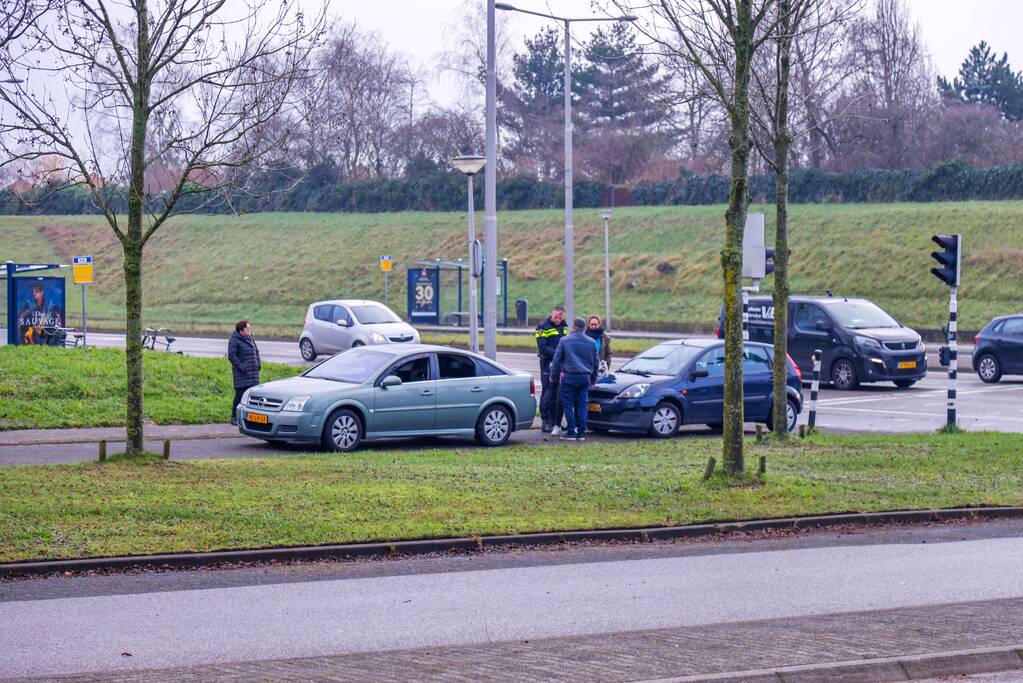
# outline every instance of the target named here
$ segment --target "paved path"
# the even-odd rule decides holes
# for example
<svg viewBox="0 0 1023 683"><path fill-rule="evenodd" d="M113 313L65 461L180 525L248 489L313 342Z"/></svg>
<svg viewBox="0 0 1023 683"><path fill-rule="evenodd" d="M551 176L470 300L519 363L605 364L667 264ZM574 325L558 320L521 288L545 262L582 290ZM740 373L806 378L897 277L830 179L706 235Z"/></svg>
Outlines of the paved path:
<svg viewBox="0 0 1023 683"><path fill-rule="evenodd" d="M1010 645L1023 642L1023 522L1004 521L989 524L944 525L823 534L779 539L586 548L441 558L196 572L34 579L0 584L0 670L7 677L113 672L90 680L152 681L281 679L304 680L498 680L502 679L631 680Z"/></svg>

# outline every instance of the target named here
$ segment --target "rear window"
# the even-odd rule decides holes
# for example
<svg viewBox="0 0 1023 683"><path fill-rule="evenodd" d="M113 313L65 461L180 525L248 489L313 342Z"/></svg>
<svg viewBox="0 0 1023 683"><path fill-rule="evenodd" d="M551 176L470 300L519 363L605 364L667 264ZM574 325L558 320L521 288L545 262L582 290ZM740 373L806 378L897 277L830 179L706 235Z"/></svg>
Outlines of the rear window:
<svg viewBox="0 0 1023 683"><path fill-rule="evenodd" d="M1015 336L1023 336L1023 318L1011 318L1003 322L1000 333Z"/></svg>
<svg viewBox="0 0 1023 683"><path fill-rule="evenodd" d="M333 306L329 304L322 304L314 307L314 317L318 320L332 322L331 317L331 311Z"/></svg>

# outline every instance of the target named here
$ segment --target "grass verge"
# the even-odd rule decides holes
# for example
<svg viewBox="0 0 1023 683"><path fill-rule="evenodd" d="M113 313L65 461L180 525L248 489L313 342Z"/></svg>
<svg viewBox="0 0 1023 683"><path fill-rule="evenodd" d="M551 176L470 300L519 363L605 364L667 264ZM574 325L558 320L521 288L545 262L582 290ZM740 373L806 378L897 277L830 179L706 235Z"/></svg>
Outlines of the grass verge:
<svg viewBox="0 0 1023 683"><path fill-rule="evenodd" d="M260 547L559 530L677 524L849 511L874 511L987 504L1023 505L1023 436L998 434L817 437L791 445L749 444L748 461L766 454L769 470L761 486L734 486L721 477L699 482L707 456L720 453L719 439L680 438L666 443L645 440L560 447L458 448L412 451L366 450L348 456L308 455L261 459L222 459L182 462L145 461L0 468L0 561Z"/></svg>
<svg viewBox="0 0 1023 683"><path fill-rule="evenodd" d="M123 426L125 418L124 390L126 382L125 353L117 349L68 349L44 347L18 347L2 346L0 350L0 429ZM158 352L145 352L144 357L146 419L158 424L199 424L225 421L230 414L233 386L230 364L225 358L203 358ZM302 369L285 365L265 363L261 377L266 381L296 375Z"/></svg>

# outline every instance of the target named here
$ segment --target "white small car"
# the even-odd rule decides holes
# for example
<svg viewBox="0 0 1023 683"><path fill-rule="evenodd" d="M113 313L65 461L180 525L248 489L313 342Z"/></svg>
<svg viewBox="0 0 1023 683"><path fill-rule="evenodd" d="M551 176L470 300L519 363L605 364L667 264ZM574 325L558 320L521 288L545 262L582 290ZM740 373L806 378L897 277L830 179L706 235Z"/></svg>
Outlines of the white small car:
<svg viewBox="0 0 1023 683"><path fill-rule="evenodd" d="M399 318L393 311L383 304L372 300L346 300L317 301L309 306L299 341L301 356L307 361L313 361L319 355L330 355L356 347L381 344L398 343L418 344L421 336L413 327Z"/></svg>

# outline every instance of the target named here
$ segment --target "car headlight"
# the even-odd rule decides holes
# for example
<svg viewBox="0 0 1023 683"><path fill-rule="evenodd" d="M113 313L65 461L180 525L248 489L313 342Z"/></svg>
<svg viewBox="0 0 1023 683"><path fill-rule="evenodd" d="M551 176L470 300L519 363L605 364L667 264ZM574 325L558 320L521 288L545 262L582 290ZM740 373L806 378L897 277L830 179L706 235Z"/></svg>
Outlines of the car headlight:
<svg viewBox="0 0 1023 683"><path fill-rule="evenodd" d="M856 336L854 339L855 344L863 348L875 348L880 349L881 345L879 341L875 339L861 336Z"/></svg>
<svg viewBox="0 0 1023 683"><path fill-rule="evenodd" d="M299 412L303 411L311 396L296 396L287 401L282 408L282 411L293 412Z"/></svg>
<svg viewBox="0 0 1023 683"><path fill-rule="evenodd" d="M644 396L650 386L650 383L638 383L622 391L618 396L618 398L626 399L635 398L640 398Z"/></svg>
<svg viewBox="0 0 1023 683"><path fill-rule="evenodd" d="M375 344L379 344L386 343L387 341L386 337L382 334L375 332L370 332L369 337L370 341Z"/></svg>
<svg viewBox="0 0 1023 683"><path fill-rule="evenodd" d="M250 389L246 389L241 398L239 402L247 406L251 391L251 387Z"/></svg>
<svg viewBox="0 0 1023 683"><path fill-rule="evenodd" d="M921 338L917 340L917 342L916 346L914 350L919 352L925 350L925 346Z"/></svg>

